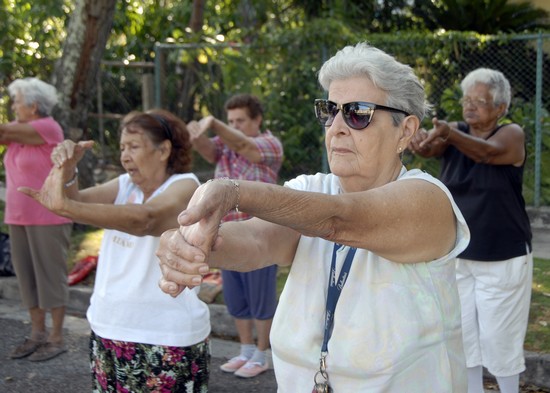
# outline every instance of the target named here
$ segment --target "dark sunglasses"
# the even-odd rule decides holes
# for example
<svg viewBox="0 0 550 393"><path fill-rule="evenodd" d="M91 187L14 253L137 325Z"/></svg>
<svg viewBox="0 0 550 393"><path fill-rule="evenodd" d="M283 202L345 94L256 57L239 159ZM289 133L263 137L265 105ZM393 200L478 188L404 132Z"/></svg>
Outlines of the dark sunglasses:
<svg viewBox="0 0 550 393"><path fill-rule="evenodd" d="M409 116L410 114L405 111L398 109L372 103L368 102L352 102L339 105L331 101L324 99L315 99L315 113L318 120L323 126L327 127L331 125L338 112L341 110L343 118L346 124L353 129L358 130L366 128L370 123L374 114L375 110L382 110L401 113Z"/></svg>

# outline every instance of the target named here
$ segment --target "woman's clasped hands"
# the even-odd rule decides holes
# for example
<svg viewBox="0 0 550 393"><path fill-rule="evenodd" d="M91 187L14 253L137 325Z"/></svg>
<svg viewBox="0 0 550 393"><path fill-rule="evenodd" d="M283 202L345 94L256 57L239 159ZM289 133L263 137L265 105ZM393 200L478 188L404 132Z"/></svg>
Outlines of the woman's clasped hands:
<svg viewBox="0 0 550 393"><path fill-rule="evenodd" d="M159 287L166 293L174 297L178 296L186 287L190 289L201 284L202 280L202 276L209 272L209 266L205 263L206 257L205 253L199 248L194 246L186 239L193 237L191 233L198 224L189 227L183 226L177 229L171 229L162 234L160 241L159 247L156 253L159 259L162 276L159 282Z"/></svg>
<svg viewBox="0 0 550 393"><path fill-rule="evenodd" d="M205 184L198 188L188 204L188 208L180 214L178 218L179 228L166 231L161 236L159 246L156 253L158 258L162 274L159 284L161 290L174 297L178 296L186 287L191 289L201 284L203 276L209 272L210 268L206 261L211 250L215 248L222 240L218 233L222 218L229 209L227 203L226 193L227 185L222 181L216 181ZM233 187L229 182L229 190Z"/></svg>

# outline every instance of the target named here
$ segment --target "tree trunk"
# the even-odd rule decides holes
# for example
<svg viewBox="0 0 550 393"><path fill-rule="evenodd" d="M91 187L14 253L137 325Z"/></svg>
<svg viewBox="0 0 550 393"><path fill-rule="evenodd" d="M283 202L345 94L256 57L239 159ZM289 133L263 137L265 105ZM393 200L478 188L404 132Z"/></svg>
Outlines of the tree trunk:
<svg viewBox="0 0 550 393"><path fill-rule="evenodd" d="M198 67L198 63L195 58L184 71L180 84L177 111L177 115L187 122L193 120L194 113L193 100L197 90L198 81L196 68ZM190 19L189 26L193 33L197 34L201 32L204 18L204 0L193 0L193 5L192 14Z"/></svg>
<svg viewBox="0 0 550 393"><path fill-rule="evenodd" d="M194 33L200 32L202 29L204 14L204 0L193 0L193 6L191 18L189 26Z"/></svg>
<svg viewBox="0 0 550 393"><path fill-rule="evenodd" d="M87 138L86 132L88 116L88 110L95 96L97 76L100 69L100 64L111 29L117 0L76 0L75 8L71 16L67 29L67 36L63 46L62 56L56 65L53 78L54 83L60 94L58 109L55 116L62 126L66 137L76 141ZM92 154L87 154L79 164L80 178L81 185L85 187L94 184L92 171L94 166Z"/></svg>

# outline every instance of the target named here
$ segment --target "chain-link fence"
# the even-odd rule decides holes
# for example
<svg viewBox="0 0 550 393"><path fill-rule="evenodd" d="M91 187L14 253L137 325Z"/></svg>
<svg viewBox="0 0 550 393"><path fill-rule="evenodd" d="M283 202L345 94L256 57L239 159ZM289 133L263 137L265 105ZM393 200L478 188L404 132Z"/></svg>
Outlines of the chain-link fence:
<svg viewBox="0 0 550 393"><path fill-rule="evenodd" d="M266 110L264 126L282 138L285 150L285 161L281 174L281 182L300 173L311 173L328 170L323 149L323 129L315 121L312 105L313 99L324 96L315 79L319 66L337 49L319 45L302 45L299 52L293 52L293 42L286 47L232 45L228 44L198 45L155 45L154 81L150 66L131 69L120 67L104 68L102 80L104 112L114 112L123 113L150 105L163 107L176 113L186 121L199 118L209 113L224 119L223 104L228 97L239 92L250 92L262 98ZM523 126L526 132L528 154L525 172L524 195L529 206L550 205L550 59L550 34L484 37L474 39L461 36L429 37L412 35L398 38L386 35L368 36L368 42L393 55L402 62L411 65L426 87L427 98L434 108L433 115L450 120L461 120L459 83L468 72L479 67L497 68L506 75L512 86L513 99L507 118ZM404 161L409 167L417 166L437 175L439 162L435 159L427 160L405 154ZM118 137L114 131L117 125L116 118L102 125L102 142L118 148ZM195 170L208 178L212 168L197 156ZM430 115L423 121L426 128L431 128ZM106 161L116 160L115 152ZM140 97L145 97L146 106Z"/></svg>

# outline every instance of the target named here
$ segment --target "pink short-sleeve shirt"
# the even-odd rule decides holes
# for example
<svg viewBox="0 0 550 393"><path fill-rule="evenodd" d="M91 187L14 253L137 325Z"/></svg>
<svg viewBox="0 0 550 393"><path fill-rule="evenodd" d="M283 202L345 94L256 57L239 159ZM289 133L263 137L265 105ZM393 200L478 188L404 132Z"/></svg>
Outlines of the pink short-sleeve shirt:
<svg viewBox="0 0 550 393"><path fill-rule="evenodd" d="M51 117L47 117L28 122L41 136L46 143L39 145L31 145L12 142L7 145L7 151L4 157L4 162L6 173L6 194L5 223L15 225L54 225L70 223L69 219L54 214L34 200L18 191L17 187L26 186L36 189L41 188L53 165L50 158L51 153L54 147L64 139L63 131L60 125Z"/></svg>

